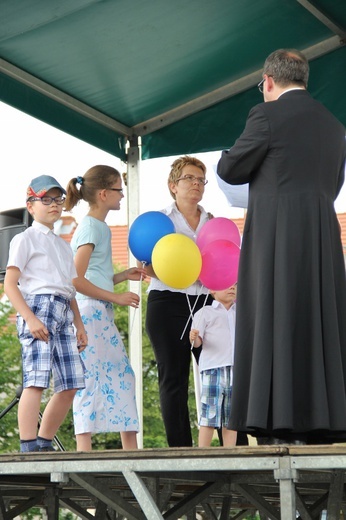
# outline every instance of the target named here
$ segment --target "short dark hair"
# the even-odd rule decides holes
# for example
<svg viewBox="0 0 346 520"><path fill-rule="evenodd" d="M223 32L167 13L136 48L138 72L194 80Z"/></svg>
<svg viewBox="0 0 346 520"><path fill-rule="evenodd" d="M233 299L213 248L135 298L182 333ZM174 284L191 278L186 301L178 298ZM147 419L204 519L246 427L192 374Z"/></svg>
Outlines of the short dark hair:
<svg viewBox="0 0 346 520"><path fill-rule="evenodd" d="M263 74L273 77L275 82L282 87L285 87L291 84L295 84L307 87L309 75L309 66L308 61L304 54L295 49L279 49L270 54L265 61L263 69Z"/></svg>

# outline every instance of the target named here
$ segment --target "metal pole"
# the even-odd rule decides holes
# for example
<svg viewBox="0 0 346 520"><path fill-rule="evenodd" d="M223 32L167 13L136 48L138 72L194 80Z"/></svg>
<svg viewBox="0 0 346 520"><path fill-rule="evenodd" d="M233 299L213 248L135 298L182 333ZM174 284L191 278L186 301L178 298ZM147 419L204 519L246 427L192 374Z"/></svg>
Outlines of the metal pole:
<svg viewBox="0 0 346 520"><path fill-rule="evenodd" d="M142 311L141 306L137 309L129 308L129 354L131 364L136 376L136 399L139 416L140 428L137 440L139 448L143 448L143 388L142 365ZM140 162L140 146L137 136L130 141L130 146L128 150L127 175L128 214L128 225L130 230L131 225L140 212L140 198L139 194L140 190L139 184ZM129 290L138 294L141 290L141 283L129 281ZM129 250L129 265L132 266L136 265L136 260Z"/></svg>

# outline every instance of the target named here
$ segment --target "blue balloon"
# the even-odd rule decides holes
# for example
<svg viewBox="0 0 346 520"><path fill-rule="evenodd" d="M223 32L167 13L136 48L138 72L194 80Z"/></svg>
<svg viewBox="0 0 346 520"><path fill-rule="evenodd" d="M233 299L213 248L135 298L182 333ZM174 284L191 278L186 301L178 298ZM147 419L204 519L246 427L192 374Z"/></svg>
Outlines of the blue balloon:
<svg viewBox="0 0 346 520"><path fill-rule="evenodd" d="M132 224L129 231L129 248L136 259L141 262L147 264L151 264L152 251L157 242L164 236L175 232L175 228L173 223L169 217L163 213L158 211L150 211L142 214L137 217Z"/></svg>

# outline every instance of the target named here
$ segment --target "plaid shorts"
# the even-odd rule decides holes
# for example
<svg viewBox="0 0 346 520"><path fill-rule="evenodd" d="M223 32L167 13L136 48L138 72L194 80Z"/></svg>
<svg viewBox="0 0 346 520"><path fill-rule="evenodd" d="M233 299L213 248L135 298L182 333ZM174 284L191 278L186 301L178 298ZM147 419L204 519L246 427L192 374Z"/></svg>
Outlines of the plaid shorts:
<svg viewBox="0 0 346 520"><path fill-rule="evenodd" d="M232 369L231 365L226 367L223 367L205 370L201 372L201 411L199 425L217 428L223 427L227 427L229 419L231 407L231 395L232 389L231 385Z"/></svg>
<svg viewBox="0 0 346 520"><path fill-rule="evenodd" d="M23 388L33 387L44 388L49 388L51 375L53 375L54 389L56 393L66 390L84 388L84 368L78 351L76 335L73 325L73 313L70 307L70 301L64 297L53 295L45 295L40 294L25 297L26 302L35 315L45 325L49 332L49 339L47 343L32 336L25 321L21 316L17 315L17 329L22 348L23 382Z"/></svg>

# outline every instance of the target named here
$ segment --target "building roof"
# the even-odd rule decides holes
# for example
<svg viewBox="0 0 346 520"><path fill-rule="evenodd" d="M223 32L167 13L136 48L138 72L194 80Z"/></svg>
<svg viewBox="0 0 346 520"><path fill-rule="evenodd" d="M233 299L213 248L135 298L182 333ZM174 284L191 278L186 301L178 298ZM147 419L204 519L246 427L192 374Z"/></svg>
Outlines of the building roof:
<svg viewBox="0 0 346 520"><path fill-rule="evenodd" d="M128 242L128 228L127 224L122 226L110 226L112 237L112 256L114 264L127 268L129 263ZM340 224L342 244L343 244L344 255L346 255L346 213L338 213L337 216ZM61 217L64 221L62 228L72 230L67 234L60 234L67 242L70 242L75 228L72 224L73 217L67 216ZM241 218L237 219L232 219L237 226L241 235L243 234L245 218Z"/></svg>

